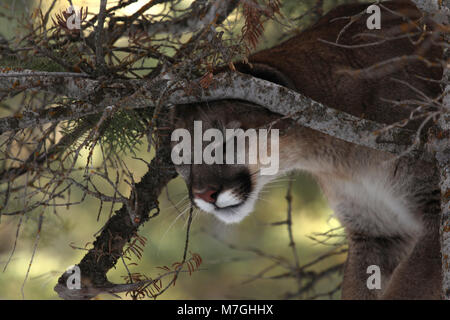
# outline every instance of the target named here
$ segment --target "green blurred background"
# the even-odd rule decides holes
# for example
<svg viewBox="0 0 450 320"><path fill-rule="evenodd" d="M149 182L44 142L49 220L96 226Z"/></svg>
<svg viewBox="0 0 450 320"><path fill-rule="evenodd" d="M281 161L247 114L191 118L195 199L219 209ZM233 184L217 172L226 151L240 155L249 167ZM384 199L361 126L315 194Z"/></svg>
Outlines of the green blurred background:
<svg viewBox="0 0 450 320"><path fill-rule="evenodd" d="M293 261L286 225L270 227L270 223L285 220L287 207L285 198L288 182L286 176L268 186L257 205L255 212L238 225L225 225L204 212L196 214L191 228L190 251L200 254L203 260L200 270L191 275L181 274L175 286L170 288L160 299L278 299L283 298L286 292L296 291L296 279L259 279L248 282L255 274L272 265L272 261L247 251L232 249L229 244L243 248L252 247L274 255L285 257L287 261ZM32 264L29 275L23 289L26 299L58 299L53 289L57 279L66 268L80 261L86 252L70 246L83 247L95 239L94 235L106 222L111 208L106 204L97 222L99 202L89 196L83 203L66 210L60 208L56 214L51 208L44 209L45 218L37 251ZM161 195L161 214L145 225L139 233L148 239L143 256L136 266L130 267L132 272L139 272L153 278L162 272L157 267L171 264L181 260L184 246L187 214L179 217L179 212L171 204L180 202L186 195L186 187L181 179L177 178L169 184L168 190ZM311 234L324 232L339 226L316 184L307 174L296 174L293 178L293 221L294 235L301 265L306 264L330 250L330 246L322 245L310 239ZM2 272L14 244L19 217L2 217L0 225L0 299L20 299L23 285L35 242L38 214L30 214L25 217L18 237L16 251L6 271ZM288 35L300 30L315 20L312 16L293 22L288 26L272 22L267 23L264 35L258 49L278 43L284 34ZM316 1L284 0L282 10L283 15L292 18L297 17L308 11ZM0 13L14 14L20 21L26 7L36 6L40 1L3 0ZM305 297L330 290L341 281L339 273L323 279ZM8 38L14 35L20 24L0 16L0 34ZM128 167L133 169L134 178L137 182L145 172L145 163L125 155ZM317 272L345 260L345 254L340 254L325 260L309 269ZM122 276L128 274L120 260L116 268L107 274L111 282L123 282ZM98 0L73 0L74 5L88 7L90 12L98 12ZM148 146L143 142L136 156L150 161L151 157L146 151ZM148 1L141 0L124 10L125 15L132 13ZM324 12L340 3L350 1L324 1ZM57 13L68 6L68 2L61 0L55 9ZM282 269L278 267L267 273L266 277L282 273ZM235 29L237 33L243 25L238 14L231 19L239 19ZM100 152L96 150L94 162L100 163L102 158ZM79 162L80 167L85 164L86 153ZM178 209L184 209L187 201L181 201ZM43 7L47 7L51 0L42 0ZM123 185L122 192L129 194L128 187ZM338 290L331 298L339 298L340 294ZM107 299L114 298L106 295L99 298ZM109 1L108 5L114 4L118 1ZM342 235L333 241L342 240ZM186 7L192 1L185 1Z"/></svg>

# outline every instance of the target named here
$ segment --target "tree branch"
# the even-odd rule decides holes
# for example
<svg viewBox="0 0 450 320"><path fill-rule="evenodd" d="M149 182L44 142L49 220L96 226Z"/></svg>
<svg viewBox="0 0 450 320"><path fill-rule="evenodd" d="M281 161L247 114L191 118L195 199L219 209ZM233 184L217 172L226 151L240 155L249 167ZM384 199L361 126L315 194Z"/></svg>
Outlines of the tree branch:
<svg viewBox="0 0 450 320"><path fill-rule="evenodd" d="M447 84L444 89L443 100L443 104L447 112L440 117L435 128L434 136L431 136L431 141L440 175L441 205L441 224L440 228L441 244L442 268L442 298L450 301L450 143L450 113L450 85L448 85L450 78L450 71L448 66L444 69L443 82ZM439 1L435 0L414 0L418 7L425 12L433 17L434 20L445 25L450 25L450 0ZM447 43L450 40L450 36L448 33L443 36ZM447 62L450 54L447 49L446 56Z"/></svg>
<svg viewBox="0 0 450 320"><path fill-rule="evenodd" d="M188 32L195 32L210 24L216 20L222 21L236 8L240 1L235 0L210 1L205 4L206 1L202 0L197 0L192 3L187 13L178 18L173 20L154 23L148 23L140 20L141 24L133 25L130 30L137 29L143 31L149 35L153 35L161 32L168 33L172 35L177 35Z"/></svg>
<svg viewBox="0 0 450 320"><path fill-rule="evenodd" d="M161 139L154 158L150 164L147 172L142 178L140 182L136 184L128 200L128 204L121 207L114 216L110 218L103 228L92 247L78 265L80 267L82 279L82 289L78 290L72 290L68 289L66 284L69 275L65 273L59 279L55 289L59 296L63 298L78 299L88 299L93 297L102 292L120 292L115 290L123 291L123 287L118 288L107 280L106 274L113 267L121 256L125 245L131 238L142 224L151 218L150 213L153 209L159 212L158 203L158 199L159 195L168 182L177 176L170 157L171 151L170 146L169 135L165 136L160 135ZM136 202L138 207L133 207Z"/></svg>
<svg viewBox="0 0 450 320"><path fill-rule="evenodd" d="M442 288L443 299L450 300L450 230L450 143L450 115L447 114L439 119L437 127L438 131L435 140L436 158L440 175L441 203L441 226L440 230L441 238L442 266L443 279Z"/></svg>
<svg viewBox="0 0 450 320"><path fill-rule="evenodd" d="M21 129L46 123L74 119L101 112L108 106L114 105L132 109L146 108L150 106L155 106L160 100L161 92L169 92L163 103L164 105L185 104L227 99L234 99L243 100L263 106L273 112L292 117L298 124L349 142L371 148L396 154L402 154L413 142L415 132L406 129L394 128L384 132L385 125L368 120L358 118L341 111L327 107L294 91L273 83L247 75L238 73L226 73L215 76L213 84L206 89L199 86L199 80L193 81L169 81L164 75L151 81L141 80L125 80L103 85L100 81L88 79L72 79L68 78L63 81L58 77L48 79L45 89L55 93L54 88L50 85L56 82L58 78L61 83L58 92L63 93L66 86L66 95L70 98L86 97L88 103L74 104L67 106L42 110L37 117L35 112L28 111L18 116L0 118L0 134L7 131ZM123 90L132 91L132 88L141 88L133 94L124 94ZM0 78L0 88L4 79ZM379 135L373 134L384 131Z"/></svg>

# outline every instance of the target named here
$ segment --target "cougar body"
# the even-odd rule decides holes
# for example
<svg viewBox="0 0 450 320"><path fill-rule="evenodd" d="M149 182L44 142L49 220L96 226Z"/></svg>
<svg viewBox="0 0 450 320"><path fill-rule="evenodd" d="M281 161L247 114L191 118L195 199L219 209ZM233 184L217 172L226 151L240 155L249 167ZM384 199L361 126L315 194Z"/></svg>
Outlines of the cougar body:
<svg viewBox="0 0 450 320"><path fill-rule="evenodd" d="M271 180L292 170L301 170L309 173L315 177L335 214L345 228L349 244L349 252L346 264L342 292L343 299L416 299L439 299L441 284L441 265L439 241L439 195L437 174L433 163L407 158L397 158L390 154L355 145L298 125L263 108L243 101L224 100L203 104L177 106L173 113L175 127L192 130L194 120L201 120L205 130L209 128L270 128L280 130L279 153L279 175L259 176L261 164L197 164L177 166L177 170L186 181L193 204L228 224L239 222L252 211L260 190ZM421 61L399 57L419 55L434 63L441 58L442 52L428 36L420 39L418 35L405 36L405 30L414 31L428 23L417 8L408 1L383 2L380 30L367 30L366 23L368 15L364 15L346 27L350 17L365 11L368 4L343 5L331 11L310 28L277 46L257 53L249 57L249 63L235 63L237 70L286 86L330 107L341 110L353 115L386 124L391 124L409 117L413 107L392 102L419 100L422 94L435 99L441 91L439 84L426 79L441 80L442 69L437 62L432 68ZM382 284L380 289L367 289L367 268L372 265L380 266ZM381 66L368 73L350 74L349 70L368 68L377 64ZM416 130L421 123L410 121L407 127Z"/></svg>

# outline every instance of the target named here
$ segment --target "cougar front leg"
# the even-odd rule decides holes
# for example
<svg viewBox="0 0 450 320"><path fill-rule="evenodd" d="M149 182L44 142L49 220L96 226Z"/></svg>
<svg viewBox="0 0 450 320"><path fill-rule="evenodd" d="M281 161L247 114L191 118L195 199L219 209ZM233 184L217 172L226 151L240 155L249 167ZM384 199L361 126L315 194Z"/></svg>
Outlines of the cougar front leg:
<svg viewBox="0 0 450 320"><path fill-rule="evenodd" d="M393 272L408 249L408 242L400 237L394 237L388 238L367 236L348 231L349 252L345 266L344 277L342 287L342 299L379 299L385 290ZM379 266L381 284L380 289L368 287L368 280L371 274L368 270L369 266Z"/></svg>
<svg viewBox="0 0 450 320"><path fill-rule="evenodd" d="M391 280L387 289L382 296L383 299L441 299L441 293L442 274L439 230L440 218L439 214L435 212L436 213L424 215L424 223L426 232L419 238L413 250L406 260L401 262L393 274Z"/></svg>

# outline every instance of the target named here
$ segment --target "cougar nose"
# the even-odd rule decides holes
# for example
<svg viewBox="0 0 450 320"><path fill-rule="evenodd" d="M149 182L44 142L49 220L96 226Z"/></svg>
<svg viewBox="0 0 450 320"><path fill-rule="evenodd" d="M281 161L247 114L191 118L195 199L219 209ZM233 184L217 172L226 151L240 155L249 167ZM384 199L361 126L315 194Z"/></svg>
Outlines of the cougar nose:
<svg viewBox="0 0 450 320"><path fill-rule="evenodd" d="M207 191L198 192L194 190L193 192L194 196L194 197L199 198L209 203L215 203L217 199L218 195L218 194L217 190L209 189L205 190Z"/></svg>

